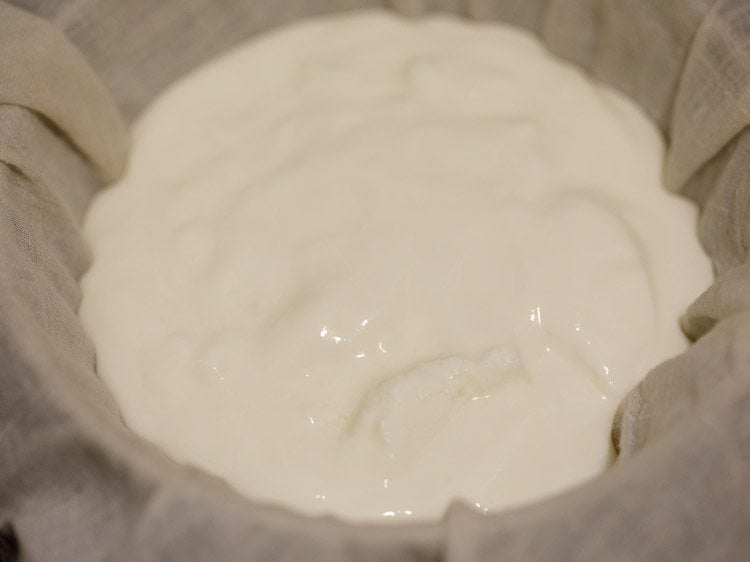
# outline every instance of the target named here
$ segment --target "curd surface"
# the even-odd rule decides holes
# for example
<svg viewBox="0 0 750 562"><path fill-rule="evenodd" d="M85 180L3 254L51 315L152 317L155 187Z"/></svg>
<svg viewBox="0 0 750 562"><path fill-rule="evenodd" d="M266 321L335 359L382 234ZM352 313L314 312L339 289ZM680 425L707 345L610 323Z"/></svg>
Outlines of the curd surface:
<svg viewBox="0 0 750 562"><path fill-rule="evenodd" d="M95 199L84 226L95 260L82 281L81 317L96 346L99 372L119 404L126 424L174 457L219 475L252 498L311 513L331 513L355 520L438 519L452 499L462 499L483 512L530 501L588 479L605 469L611 456L610 427L619 401L653 366L687 347L677 321L687 305L710 282L710 266L696 239L694 206L664 191L660 181L664 145L657 130L632 102L550 55L531 34L499 25L469 24L442 16L411 22L377 12L309 21L263 35L189 74L164 93L138 120L128 175Z"/></svg>

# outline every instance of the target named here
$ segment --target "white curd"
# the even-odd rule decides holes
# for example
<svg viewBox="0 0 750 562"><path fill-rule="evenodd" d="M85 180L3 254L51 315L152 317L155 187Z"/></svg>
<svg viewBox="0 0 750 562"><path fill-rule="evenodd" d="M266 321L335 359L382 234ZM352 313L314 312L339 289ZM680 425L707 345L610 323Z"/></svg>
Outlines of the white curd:
<svg viewBox="0 0 750 562"><path fill-rule="evenodd" d="M483 511L519 504L579 483L604 470L610 456L610 426L618 403L651 367L687 346L677 321L684 308L710 281L710 267L695 238L695 208L665 191L660 183L663 148L659 133L633 103L547 53L531 35L508 27L468 24L445 17L409 22L375 12L306 22L263 36L195 71L164 93L138 121L128 175L95 199L84 227L95 258L83 281L81 317L96 346L99 372L118 402L128 427L164 448L174 458L214 472L251 497L311 513L331 513L357 520L393 517L438 518L452 499L461 499Z"/></svg>

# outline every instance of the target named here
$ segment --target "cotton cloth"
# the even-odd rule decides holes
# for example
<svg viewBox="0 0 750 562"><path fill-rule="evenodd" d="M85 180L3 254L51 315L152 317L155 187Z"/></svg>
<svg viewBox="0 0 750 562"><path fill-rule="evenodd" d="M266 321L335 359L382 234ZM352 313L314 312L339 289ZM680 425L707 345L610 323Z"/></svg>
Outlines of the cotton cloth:
<svg viewBox="0 0 750 562"><path fill-rule="evenodd" d="M0 0L0 561L240 561L244 560L481 561L617 560L732 561L750 559L750 105L750 2L743 0L325 0ZM716 282L687 309L681 325L697 342L681 355L657 366L621 405L612 430L618 457L613 468L593 481L534 505L484 516L457 502L438 523L389 526L348 524L329 517L306 517L241 497L221 480L173 461L123 426L117 407L96 374L95 352L76 315L80 294L77 282L91 259L80 232L81 219L91 198L126 167L129 125L162 89L188 70L257 33L297 18L381 6L411 17L441 10L471 19L512 23L535 32L553 51L634 98L661 129L668 143L664 177L667 187L696 201L702 207L697 232L716 269Z"/></svg>

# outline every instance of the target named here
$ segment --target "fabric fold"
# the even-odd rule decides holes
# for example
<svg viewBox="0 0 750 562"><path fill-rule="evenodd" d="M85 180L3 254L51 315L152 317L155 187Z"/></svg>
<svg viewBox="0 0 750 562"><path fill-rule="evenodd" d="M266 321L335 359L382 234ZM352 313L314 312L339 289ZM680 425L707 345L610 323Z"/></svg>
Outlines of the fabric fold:
<svg viewBox="0 0 750 562"><path fill-rule="evenodd" d="M34 111L48 119L93 165L104 181L111 181L117 178L124 168L128 141L127 131L110 95L85 60L63 33L45 21L27 12L0 1L0 50L3 55L0 61L0 104L18 105Z"/></svg>

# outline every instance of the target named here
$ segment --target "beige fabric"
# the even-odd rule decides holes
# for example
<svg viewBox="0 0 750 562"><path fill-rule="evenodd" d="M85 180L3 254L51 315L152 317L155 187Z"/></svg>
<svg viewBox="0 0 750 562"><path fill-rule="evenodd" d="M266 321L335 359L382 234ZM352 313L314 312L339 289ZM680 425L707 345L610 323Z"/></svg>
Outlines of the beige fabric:
<svg viewBox="0 0 750 562"><path fill-rule="evenodd" d="M112 180L122 172L126 142L126 133L120 116L111 102L106 91L84 60L59 31L49 27L43 32L39 32L40 23L34 17L5 5L0 5L0 35L3 41L3 63L0 85L3 103L26 107L43 115L57 126L65 135L70 137L77 147L102 173L105 179ZM64 59L68 64L55 64Z"/></svg>
<svg viewBox="0 0 750 562"><path fill-rule="evenodd" d="M15 559L16 550L27 561L160 560L492 560L743 560L750 557L750 132L750 2L743 0L393 0L383 3L372 0L19 0L0 2L0 561ZM636 98L670 139L665 175L670 188L681 191L701 204L700 237L717 265L718 281L687 310L682 326L698 341L688 352L656 368L623 403L612 431L620 454L614 469L587 485L529 507L485 517L455 504L439 524L383 528L307 518L241 498L222 482L193 469L178 466L121 426L115 405L95 374L95 354L75 315L79 294L77 282L89 259L78 228L87 204L103 180L117 176L125 160L125 127L160 90L190 68L259 31L299 17L383 4L410 15L441 9L475 19L507 21L535 30L554 51Z"/></svg>

